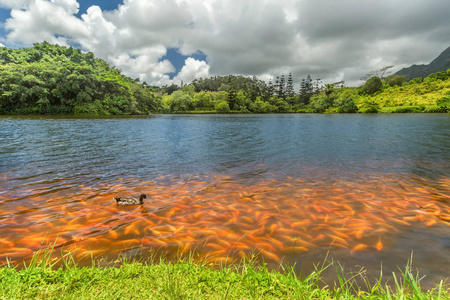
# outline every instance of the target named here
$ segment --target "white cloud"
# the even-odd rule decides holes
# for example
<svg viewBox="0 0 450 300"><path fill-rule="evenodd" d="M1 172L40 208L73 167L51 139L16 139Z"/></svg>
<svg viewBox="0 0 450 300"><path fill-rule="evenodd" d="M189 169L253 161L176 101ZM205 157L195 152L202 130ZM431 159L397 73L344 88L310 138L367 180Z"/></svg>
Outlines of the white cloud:
<svg viewBox="0 0 450 300"><path fill-rule="evenodd" d="M192 52L199 49L208 56L208 61L211 66L211 71L216 74L224 74L235 73L247 75L260 74L270 69L283 67L291 64L294 51L292 46L295 38L295 31L284 10L282 5L293 1L271 1L249 0L244 2L237 0L212 2L193 1L193 5L189 7L191 12L194 16L194 23L195 29L188 32L181 50L186 53Z"/></svg>
<svg viewBox="0 0 450 300"><path fill-rule="evenodd" d="M20 8L24 7L29 4L33 2L35 0L0 0L0 8L12 9L15 8Z"/></svg>
<svg viewBox="0 0 450 300"><path fill-rule="evenodd" d="M87 11L87 13L82 15L81 17L88 33L87 35L78 38L78 42L86 49L90 50L98 56L107 59L110 53L114 53L117 47L116 44L117 42L115 36L119 30L115 25L104 18L101 8L97 6L91 6ZM120 50L118 54L118 55L122 54Z"/></svg>
<svg viewBox="0 0 450 300"><path fill-rule="evenodd" d="M168 84L170 81L169 76L164 74L175 72L175 69L171 63L167 60L159 61L155 58L163 56L166 50L162 47L159 49L156 47L147 49L147 54L139 53L135 55L122 54L118 56L109 56L109 60L112 64L121 68L124 73L134 78L139 78L143 82L161 85Z"/></svg>
<svg viewBox="0 0 450 300"><path fill-rule="evenodd" d="M342 79L355 85L361 76L375 69L394 64L397 69L415 63L428 63L449 45L450 35L449 1L435 0L413 2L405 0L378 1L374 0L361 1L357 0L319 0L315 1L291 0L126 0L113 11L103 11L99 6L91 6L80 18L76 17L80 4L75 0L0 0L0 7L11 9L11 18L4 23L9 35L1 41L7 45L27 45L45 40L52 43L66 44L75 43L123 70L125 74L152 84L171 84L168 74L175 71L169 60L161 61L169 48L179 48L181 54L188 55L201 51L208 57L206 62L190 58L174 80L178 85L182 78L186 83L201 76L237 74L246 75L257 75L263 78L274 77L291 72L296 81L309 74L326 82Z"/></svg>
<svg viewBox="0 0 450 300"><path fill-rule="evenodd" d="M78 4L77 0L50 0L50 2L54 4L63 8L69 14L77 14L79 10L79 2Z"/></svg>
<svg viewBox="0 0 450 300"><path fill-rule="evenodd" d="M186 84L191 83L194 79L205 78L209 78L210 74L209 73L210 66L204 61L200 61L190 57L185 60L185 64L180 71L173 81L178 85L182 80Z"/></svg>
<svg viewBox="0 0 450 300"><path fill-rule="evenodd" d="M123 70L124 73L134 78L138 78L149 83L161 85L170 83L170 78L167 74L175 71L173 65L167 60L159 61L167 53L167 48L170 43L164 35L164 32L160 32L151 30L154 20L144 23L144 17L137 21L140 17L133 18L133 15L142 14L141 10L146 8L145 5L149 5L150 2L134 1L125 2L132 6L122 5L117 10L110 12L103 12L99 6L91 6L81 17L89 33L86 37L79 38L78 42L85 48L114 65ZM167 27L160 30L166 31ZM139 4L145 6L139 8ZM160 19L166 15L160 15Z"/></svg>
<svg viewBox="0 0 450 300"><path fill-rule="evenodd" d="M77 9L75 5L76 1L66 0L55 0L51 2L43 0L36 0L28 4L27 9L17 9L15 8L11 10L11 18L6 21L5 25L5 29L10 31L7 36L7 41L14 44L31 44L35 42L46 41L52 43L56 43L64 45L67 44L69 39L83 37L89 33L81 20L72 15Z"/></svg>

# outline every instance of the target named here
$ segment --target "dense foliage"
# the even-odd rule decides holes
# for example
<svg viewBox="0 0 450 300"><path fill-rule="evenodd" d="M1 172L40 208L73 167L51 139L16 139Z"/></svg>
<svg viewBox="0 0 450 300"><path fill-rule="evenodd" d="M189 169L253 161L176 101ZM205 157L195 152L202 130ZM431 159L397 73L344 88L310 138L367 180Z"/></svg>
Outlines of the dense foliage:
<svg viewBox="0 0 450 300"><path fill-rule="evenodd" d="M120 70L111 67L103 60L95 58L92 53L83 53L78 49L63 47L44 42L25 49L10 49L0 46L0 114L140 114L158 110L152 91L136 81L121 74Z"/></svg>
<svg viewBox="0 0 450 300"><path fill-rule="evenodd" d="M383 86L382 80L378 77L371 77L361 88L361 93L372 95L377 92L381 90Z"/></svg>
<svg viewBox="0 0 450 300"><path fill-rule="evenodd" d="M200 79L170 94L166 92L162 99L163 112L195 112L199 113L212 112L271 113L299 112L316 113L358 113L397 112L450 112L450 105L447 100L450 96L450 70L447 71L435 73L425 78L417 78L408 82L403 76L393 75L383 79L375 76L368 79L366 83L360 87L345 87L343 82L323 85L319 80L312 80L309 75L300 83L300 87L297 93L293 90L293 81L290 74L286 82L283 77L277 79L275 84L263 82L255 77L251 78L240 76L213 77L208 79Z"/></svg>
<svg viewBox="0 0 450 300"><path fill-rule="evenodd" d="M407 83L406 77L395 74L386 78L373 73L362 87L345 87L343 82L323 84L319 79L313 80L309 74L296 84L291 74L277 77L274 83L262 81L255 76L249 77L231 75L197 79L181 88L174 84L162 87L151 87L123 75L121 71L94 57L92 53L83 53L77 49L51 45L45 42L28 49L16 49L0 48L0 114L107 114L190 113L286 113L290 112L325 113L366 113L389 112L450 112L450 69L444 72L434 73L425 78L415 78ZM392 65L380 70L383 74ZM296 93L294 86L298 87Z"/></svg>
<svg viewBox="0 0 450 300"><path fill-rule="evenodd" d="M446 101L450 96L450 69L445 72L434 73L425 78L415 78L407 83L396 75L392 75L384 80L381 90L371 95L360 94L354 97L356 104L360 107L360 111L363 106L367 108L372 104L372 112L378 111L383 112L450 112L450 104Z"/></svg>

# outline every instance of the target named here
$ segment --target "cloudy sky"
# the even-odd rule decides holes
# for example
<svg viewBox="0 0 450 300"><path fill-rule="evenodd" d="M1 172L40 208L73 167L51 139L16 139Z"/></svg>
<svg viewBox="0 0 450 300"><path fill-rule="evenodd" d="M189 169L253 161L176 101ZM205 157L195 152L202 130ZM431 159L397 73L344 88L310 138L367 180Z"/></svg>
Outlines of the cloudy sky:
<svg viewBox="0 0 450 300"><path fill-rule="evenodd" d="M390 65L395 65L394 71L413 64L429 63L450 45L450 0L220 0L4 0L0 0L0 44L9 47L24 47L44 41L77 47L90 52L123 70L126 75L154 85L189 83L195 78L230 74L251 76L256 75L263 79L291 73L297 82L308 74L327 83L345 80L347 85L360 85L359 78L371 71Z"/></svg>

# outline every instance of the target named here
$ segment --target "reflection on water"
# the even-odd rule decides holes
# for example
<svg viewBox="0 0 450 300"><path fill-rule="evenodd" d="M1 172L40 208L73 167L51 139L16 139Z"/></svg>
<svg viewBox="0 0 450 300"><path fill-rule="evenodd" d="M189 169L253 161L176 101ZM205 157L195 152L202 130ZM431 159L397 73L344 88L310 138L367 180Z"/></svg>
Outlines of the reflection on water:
<svg viewBox="0 0 450 300"><path fill-rule="evenodd" d="M259 250L268 264L285 260L305 270L326 257L345 262L347 266L364 265L377 275L382 261L384 270L396 270L396 265L403 266L413 250L415 265L432 280L450 275L446 266L450 265L450 126L448 115L319 116L313 115L271 115L267 116L165 116L123 119L52 119L0 118L0 261L5 263L7 258L16 263L29 258L37 250L50 244L59 251L73 251L81 263L92 254L113 261L120 255L147 256L155 252L171 256L194 252L215 262L228 263ZM126 207L116 206L112 196L146 192L153 199L140 206Z"/></svg>

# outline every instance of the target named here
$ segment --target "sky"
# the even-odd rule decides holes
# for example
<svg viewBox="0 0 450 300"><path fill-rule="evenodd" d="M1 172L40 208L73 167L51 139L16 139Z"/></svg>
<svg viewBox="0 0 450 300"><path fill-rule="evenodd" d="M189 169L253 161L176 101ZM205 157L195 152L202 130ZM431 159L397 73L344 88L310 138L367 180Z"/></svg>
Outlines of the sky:
<svg viewBox="0 0 450 300"><path fill-rule="evenodd" d="M33 43L45 41L65 46L73 46L89 52L122 70L124 74L152 85L190 83L193 79L224 75L257 76L265 81L291 73L297 84L309 73L313 79L320 78L324 84L345 80L347 86L356 86L364 83L359 79L368 73L393 64L392 72L414 64L428 64L450 45L450 1L444 0L194 0L0 0L0 46L15 48L32 46Z"/></svg>

